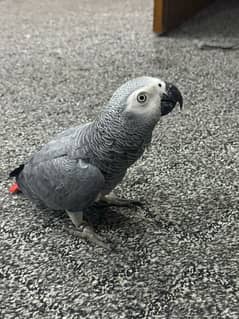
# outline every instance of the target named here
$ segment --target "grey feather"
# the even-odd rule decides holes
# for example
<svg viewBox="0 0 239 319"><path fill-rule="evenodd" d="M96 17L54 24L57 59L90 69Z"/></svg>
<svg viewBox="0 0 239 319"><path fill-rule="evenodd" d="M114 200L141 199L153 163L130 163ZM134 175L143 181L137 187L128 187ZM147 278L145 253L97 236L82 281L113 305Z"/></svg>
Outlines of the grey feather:
<svg viewBox="0 0 239 319"><path fill-rule="evenodd" d="M34 164L30 164L25 166L23 171L16 180L23 192L28 194L31 199L48 207L57 210L80 211L92 204L102 188L104 184L104 177L98 168L80 159L76 160L69 159L67 156L63 156Z"/></svg>

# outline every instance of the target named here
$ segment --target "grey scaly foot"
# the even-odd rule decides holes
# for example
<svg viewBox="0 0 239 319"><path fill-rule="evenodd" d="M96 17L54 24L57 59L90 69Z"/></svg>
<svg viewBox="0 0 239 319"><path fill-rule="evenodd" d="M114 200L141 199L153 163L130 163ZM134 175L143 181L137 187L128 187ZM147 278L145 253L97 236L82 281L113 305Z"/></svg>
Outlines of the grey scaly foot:
<svg viewBox="0 0 239 319"><path fill-rule="evenodd" d="M110 194L111 195L103 196L101 197L99 201L100 204L111 206L127 207L142 206L143 206L143 202L142 204L139 200L129 199L119 198L114 195Z"/></svg>
<svg viewBox="0 0 239 319"><path fill-rule="evenodd" d="M95 233L94 229L86 223L83 224L82 224L76 229L68 229L68 232L73 235L80 237L80 238L88 241L92 244L96 244L96 245L101 247L107 250L112 250L112 248L110 244L105 242L103 237Z"/></svg>
<svg viewBox="0 0 239 319"><path fill-rule="evenodd" d="M105 242L104 238L99 235L95 233L94 229L84 221L83 220L83 213L81 212L73 212L67 211L67 213L73 223L76 227L78 229L72 230L74 229L68 229L69 233L70 233L90 242L90 243L95 244L108 250L112 249L111 245Z"/></svg>

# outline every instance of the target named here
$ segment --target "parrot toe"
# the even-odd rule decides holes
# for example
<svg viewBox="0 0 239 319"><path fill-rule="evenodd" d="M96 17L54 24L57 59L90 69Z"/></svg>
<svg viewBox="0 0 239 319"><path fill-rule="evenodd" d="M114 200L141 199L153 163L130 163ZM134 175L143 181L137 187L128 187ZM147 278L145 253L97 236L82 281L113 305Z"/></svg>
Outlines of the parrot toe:
<svg viewBox="0 0 239 319"><path fill-rule="evenodd" d="M101 197L98 203L103 206L111 206L126 207L131 208L137 206L143 206L143 204L142 202L138 200L132 199L119 198L114 195L111 194L106 196Z"/></svg>
<svg viewBox="0 0 239 319"><path fill-rule="evenodd" d="M105 249L109 251L111 251L113 250L113 246L109 243L106 242L105 238L104 238L95 232L93 228L85 222L84 222L76 229L72 229L70 228L66 230L72 235L80 237L82 239L86 240L92 244L94 244Z"/></svg>
<svg viewBox="0 0 239 319"><path fill-rule="evenodd" d="M99 235L95 233L94 229L85 221L83 219L83 212L81 211L77 212L73 212L66 210L68 211L66 211L72 222L76 228L74 229L68 228L67 231L71 234L80 237L80 238L88 241L93 244L95 244L107 250L111 250L113 249L110 244L107 243L104 238Z"/></svg>

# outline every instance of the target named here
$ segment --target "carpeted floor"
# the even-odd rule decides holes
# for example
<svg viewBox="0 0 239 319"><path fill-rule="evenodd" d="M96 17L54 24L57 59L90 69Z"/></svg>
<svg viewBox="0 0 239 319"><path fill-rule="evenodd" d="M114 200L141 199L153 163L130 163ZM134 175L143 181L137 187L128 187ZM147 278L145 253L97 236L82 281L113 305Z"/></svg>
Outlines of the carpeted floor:
<svg viewBox="0 0 239 319"><path fill-rule="evenodd" d="M1 0L0 5L0 138L1 152L0 173L1 205L0 234L0 319L31 318L67 319L86 318L122 318L172 319L239 318L239 197L238 193L239 175L239 50L199 50L196 40L226 42L238 42L239 18L239 6L237 0L219 1L165 37L159 37L152 33L152 0L98 1L92 0L67 1ZM120 208L94 211L95 226L98 232L116 244L119 249L117 253L110 253L81 241L68 233L65 228L71 225L65 214L38 210L21 196L10 196L7 189L12 182L6 178L9 171L29 158L31 154L56 133L70 126L92 120L117 87L128 79L147 74L174 82L184 94L185 107L182 113L177 110L163 119L155 130L152 146L128 173L127 177L117 190L121 196L142 199L145 204L143 208L132 209Z"/></svg>

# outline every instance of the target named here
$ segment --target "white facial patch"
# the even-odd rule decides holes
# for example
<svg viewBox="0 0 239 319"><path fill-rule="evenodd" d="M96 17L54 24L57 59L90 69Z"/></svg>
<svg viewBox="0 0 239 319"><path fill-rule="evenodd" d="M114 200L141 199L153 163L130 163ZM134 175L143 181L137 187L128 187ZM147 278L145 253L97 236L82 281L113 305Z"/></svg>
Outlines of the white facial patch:
<svg viewBox="0 0 239 319"><path fill-rule="evenodd" d="M157 82L159 89L160 87L161 95L163 94L167 94L166 87L166 83L164 81L160 80L155 80L159 82Z"/></svg>
<svg viewBox="0 0 239 319"><path fill-rule="evenodd" d="M164 93L166 93L166 83L160 79L152 78L152 80L150 84L135 91L128 97L127 103L126 112L130 112L136 114L141 114L149 117L154 116L160 116L161 112L160 105L161 107L161 98Z"/></svg>

